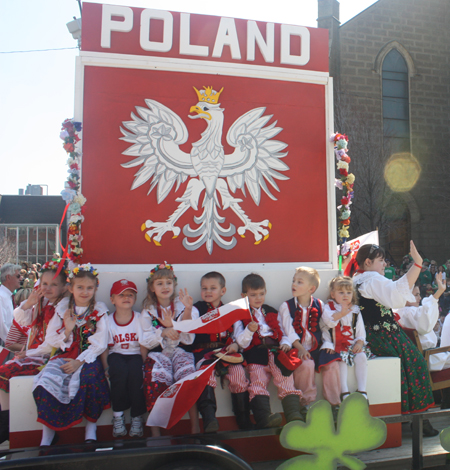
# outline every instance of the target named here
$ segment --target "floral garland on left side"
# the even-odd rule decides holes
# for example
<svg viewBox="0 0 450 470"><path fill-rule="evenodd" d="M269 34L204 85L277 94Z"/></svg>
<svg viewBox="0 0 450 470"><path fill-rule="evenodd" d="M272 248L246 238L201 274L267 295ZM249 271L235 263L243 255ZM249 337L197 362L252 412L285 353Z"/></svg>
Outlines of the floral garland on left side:
<svg viewBox="0 0 450 470"><path fill-rule="evenodd" d="M354 174L348 172L351 159L347 154L348 148L348 137L344 134L335 133L329 138L335 145L334 149L337 162L338 178L335 179L335 184L337 188L343 191L339 206L336 208L339 212L338 235L338 239L340 247L340 255L344 256L350 251L350 247L347 241L349 237L349 231L351 211L350 208L354 194L353 187L355 179Z"/></svg>
<svg viewBox="0 0 450 470"><path fill-rule="evenodd" d="M86 198L81 194L80 187L81 163L81 152L76 151L76 144L81 140L78 135L82 128L81 122L78 122L73 119L66 119L62 125L60 137L64 142L63 147L69 155L67 162L69 176L65 184L65 188L60 194L68 206L69 219L68 236L68 242L70 250L69 257L74 263L80 263L82 258L83 250L80 245L83 238L81 235L81 224L84 220L83 212L82 208L86 202Z"/></svg>

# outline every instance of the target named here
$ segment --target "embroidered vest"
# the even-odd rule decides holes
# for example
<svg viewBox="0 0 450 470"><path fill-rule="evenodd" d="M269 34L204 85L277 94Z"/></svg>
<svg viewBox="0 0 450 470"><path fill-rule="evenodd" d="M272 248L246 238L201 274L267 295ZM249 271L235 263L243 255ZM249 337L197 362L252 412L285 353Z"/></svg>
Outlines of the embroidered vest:
<svg viewBox="0 0 450 470"><path fill-rule="evenodd" d="M51 305L47 304L38 314L35 319L30 326L30 331L28 343L28 349L35 349L43 343L46 333L48 325L53 316L55 312L55 305Z"/></svg>
<svg viewBox="0 0 450 470"><path fill-rule="evenodd" d="M322 315L322 309L321 302L312 296L312 303L308 310L308 314L307 329L312 336L313 345L310 351L314 351L320 347L322 343L322 334L319 326L319 322ZM293 326L302 343L304 330L301 321L302 312L296 305L295 298L290 298L287 302L290 314L293 321Z"/></svg>
<svg viewBox="0 0 450 470"><path fill-rule="evenodd" d="M278 314L277 310L270 306L264 304L261 308L261 312L263 313L266 322L270 329L272 329L272 335L269 337L279 342L280 342L283 336L281 328L278 321ZM246 351L254 347L262 344L260 333L258 326L258 330L253 334L252 340L250 344L245 350ZM244 328L250 323L251 319L242 320ZM257 321L255 317L254 321Z"/></svg>
<svg viewBox="0 0 450 470"><path fill-rule="evenodd" d="M213 342L219 342L225 345L232 344L233 325L227 330L220 333L214 333L210 334L204 333L200 334L196 334L193 345L194 349L196 344L203 344ZM216 309L209 303L204 301L199 301L193 305L199 310L200 317L211 311ZM219 306L223 305L222 301Z"/></svg>
<svg viewBox="0 0 450 470"><path fill-rule="evenodd" d="M359 291L359 286L357 286L358 296L360 309L364 322L366 331L379 331L383 329L389 331L397 331L401 328L396 321L392 310L373 299L369 299L362 296Z"/></svg>

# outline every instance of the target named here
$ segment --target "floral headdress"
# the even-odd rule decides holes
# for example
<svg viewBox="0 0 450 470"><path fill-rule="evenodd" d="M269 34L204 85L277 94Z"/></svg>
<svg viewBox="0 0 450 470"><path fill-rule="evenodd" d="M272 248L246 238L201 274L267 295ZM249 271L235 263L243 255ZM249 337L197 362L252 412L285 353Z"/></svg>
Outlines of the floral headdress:
<svg viewBox="0 0 450 470"><path fill-rule="evenodd" d="M56 261L52 260L51 261L47 261L42 267L41 270L42 272L47 271L53 271L57 272L60 264L60 260ZM62 270L63 272L66 276L68 275L68 271L67 270L63 268Z"/></svg>
<svg viewBox="0 0 450 470"><path fill-rule="evenodd" d="M172 271L173 274L173 265L169 264L165 261L164 262L164 263L159 264L154 267L150 272L149 277L145 280L148 282L157 271L164 269ZM177 281L177 278L174 274L174 280Z"/></svg>
<svg viewBox="0 0 450 470"><path fill-rule="evenodd" d="M89 263L85 264L83 264L76 267L71 271L69 275L69 279L73 279L77 277L81 272L88 272L92 274L96 279L97 277L97 286L98 284L98 271Z"/></svg>

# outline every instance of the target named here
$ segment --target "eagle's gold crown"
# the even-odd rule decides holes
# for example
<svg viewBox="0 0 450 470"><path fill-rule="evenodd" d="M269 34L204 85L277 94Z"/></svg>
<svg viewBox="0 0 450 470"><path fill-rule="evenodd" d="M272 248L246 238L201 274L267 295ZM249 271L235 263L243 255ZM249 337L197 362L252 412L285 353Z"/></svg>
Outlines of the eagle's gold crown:
<svg viewBox="0 0 450 470"><path fill-rule="evenodd" d="M210 87L205 87L204 85L204 90L198 90L194 87L193 87L197 94L199 103L200 102L206 102L212 104L217 104L221 93L223 90L223 86L222 89L218 92L217 92Z"/></svg>

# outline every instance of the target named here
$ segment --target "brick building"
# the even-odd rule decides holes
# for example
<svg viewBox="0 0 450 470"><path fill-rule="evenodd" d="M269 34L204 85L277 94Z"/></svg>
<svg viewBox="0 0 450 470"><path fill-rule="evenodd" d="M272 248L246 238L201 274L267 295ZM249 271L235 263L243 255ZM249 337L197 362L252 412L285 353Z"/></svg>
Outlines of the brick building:
<svg viewBox="0 0 450 470"><path fill-rule="evenodd" d="M441 262L450 257L450 154L450 0L380 0L344 24L339 23L339 3L335 0L318 0L318 27L330 29L330 73L334 77L335 95L335 130L348 134L350 141L351 171L356 174L355 194L351 230L352 237L379 227L382 243L397 261L408 251L408 239L413 238L425 256Z"/></svg>

